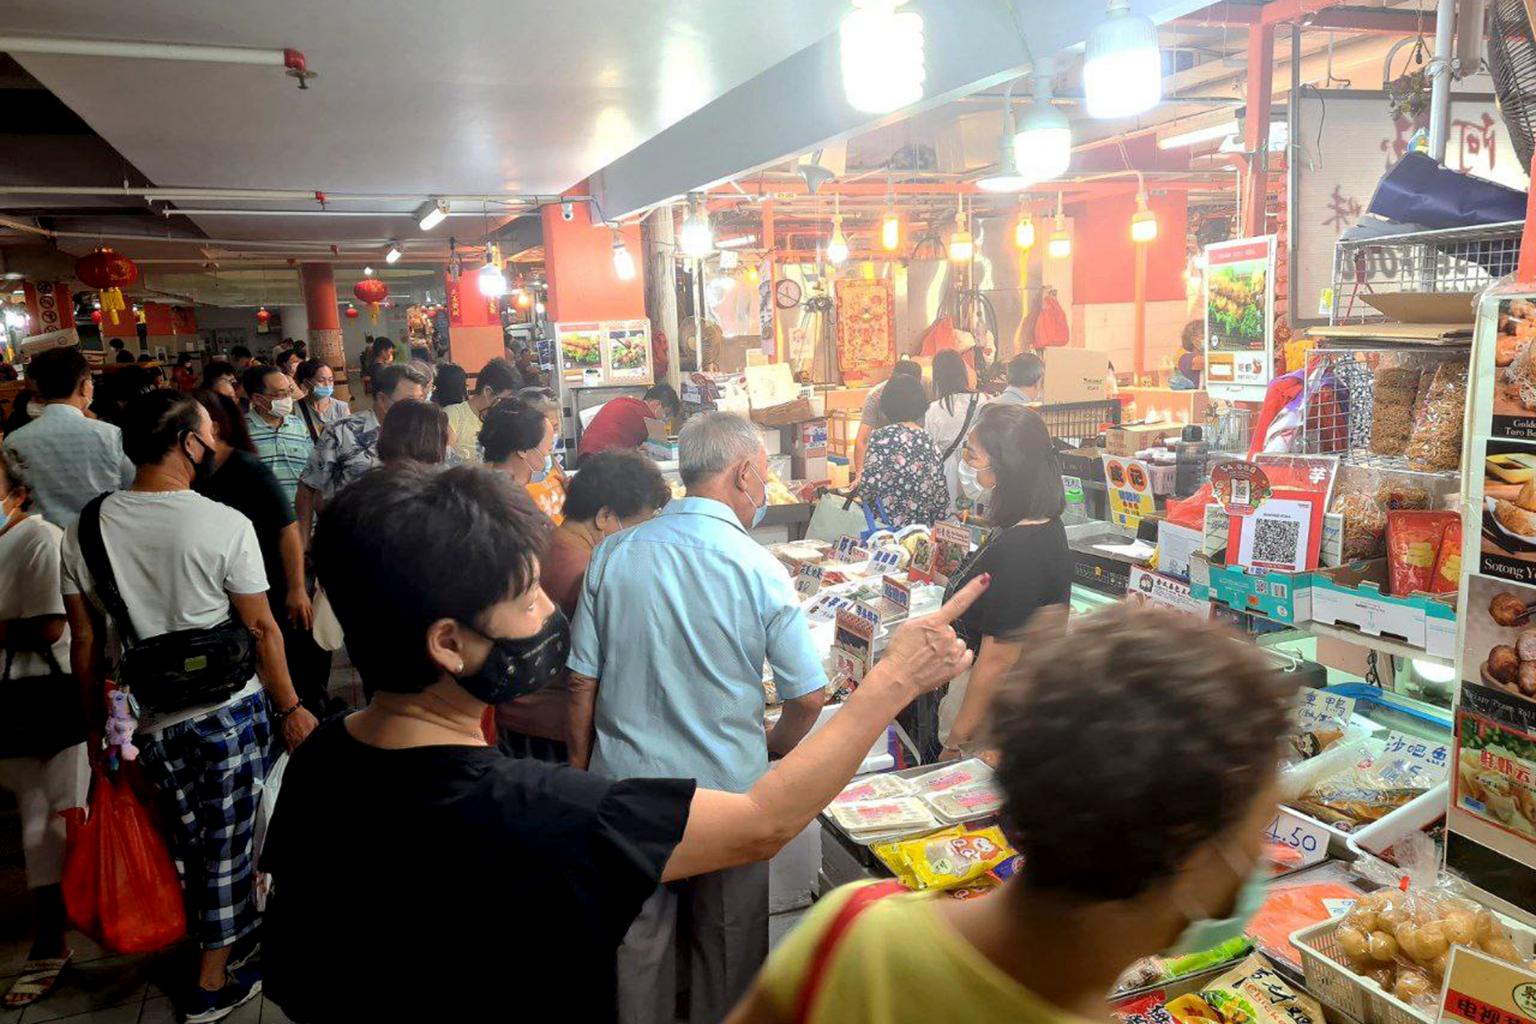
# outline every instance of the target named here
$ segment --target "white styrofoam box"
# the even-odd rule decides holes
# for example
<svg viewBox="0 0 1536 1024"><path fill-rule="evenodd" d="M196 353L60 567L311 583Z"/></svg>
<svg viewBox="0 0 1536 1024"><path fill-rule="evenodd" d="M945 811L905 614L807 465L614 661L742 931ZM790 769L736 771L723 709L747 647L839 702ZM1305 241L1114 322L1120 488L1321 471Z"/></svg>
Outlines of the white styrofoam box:
<svg viewBox="0 0 1536 1024"><path fill-rule="evenodd" d="M783 453L783 433L780 427L759 427L758 432L763 442L766 453L770 456L778 455Z"/></svg>

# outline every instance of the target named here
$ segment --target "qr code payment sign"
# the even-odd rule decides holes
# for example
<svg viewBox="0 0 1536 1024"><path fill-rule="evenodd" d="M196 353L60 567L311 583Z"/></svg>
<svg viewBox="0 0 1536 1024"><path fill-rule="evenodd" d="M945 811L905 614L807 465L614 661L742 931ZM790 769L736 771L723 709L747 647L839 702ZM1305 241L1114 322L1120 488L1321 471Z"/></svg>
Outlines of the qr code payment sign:
<svg viewBox="0 0 1536 1024"><path fill-rule="evenodd" d="M1293 565L1297 562L1297 548L1301 524L1295 521L1263 518L1254 523L1253 558L1254 563Z"/></svg>

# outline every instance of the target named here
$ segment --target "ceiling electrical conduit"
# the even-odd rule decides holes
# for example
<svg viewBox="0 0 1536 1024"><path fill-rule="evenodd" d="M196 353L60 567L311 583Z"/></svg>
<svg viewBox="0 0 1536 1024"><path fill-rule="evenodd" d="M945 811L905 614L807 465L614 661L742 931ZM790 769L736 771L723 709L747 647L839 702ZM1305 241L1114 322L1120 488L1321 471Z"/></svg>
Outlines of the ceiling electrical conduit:
<svg viewBox="0 0 1536 1024"><path fill-rule="evenodd" d="M528 206L591 201L592 197L585 195L572 196L504 193L464 194L422 193L346 193L296 189L255 189L204 187L106 186L75 186L2 184L0 194L84 196L134 196L154 200L263 201L299 200L317 202L419 202L440 198L451 202L490 202Z"/></svg>
<svg viewBox="0 0 1536 1024"><path fill-rule="evenodd" d="M296 51L288 49L263 49L240 47L74 38L0 35L0 52L191 61L287 67Z"/></svg>

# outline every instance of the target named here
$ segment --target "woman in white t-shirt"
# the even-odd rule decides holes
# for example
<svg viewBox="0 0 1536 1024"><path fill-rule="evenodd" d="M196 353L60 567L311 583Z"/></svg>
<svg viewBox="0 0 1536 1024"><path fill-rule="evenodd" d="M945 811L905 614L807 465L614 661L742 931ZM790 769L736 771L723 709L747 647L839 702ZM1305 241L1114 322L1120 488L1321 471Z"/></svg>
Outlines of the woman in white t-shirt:
<svg viewBox="0 0 1536 1024"><path fill-rule="evenodd" d="M83 805L88 774L85 721L79 689L68 672L70 641L60 583L61 529L28 511L31 494L7 458L0 457L0 632L0 787L15 794L21 818L26 874L34 905L35 933L28 961L2 1001L6 1009L29 1005L52 991L71 955L65 941L66 915L60 886L65 852L65 825L58 812Z"/></svg>
<svg viewBox="0 0 1536 1024"><path fill-rule="evenodd" d="M934 399L925 414L924 427L943 457L944 476L953 507L962 496L959 476L963 441L976 422L979 413L989 400L987 396L971 390L969 377L963 357L955 350L945 350L935 354L932 369Z"/></svg>

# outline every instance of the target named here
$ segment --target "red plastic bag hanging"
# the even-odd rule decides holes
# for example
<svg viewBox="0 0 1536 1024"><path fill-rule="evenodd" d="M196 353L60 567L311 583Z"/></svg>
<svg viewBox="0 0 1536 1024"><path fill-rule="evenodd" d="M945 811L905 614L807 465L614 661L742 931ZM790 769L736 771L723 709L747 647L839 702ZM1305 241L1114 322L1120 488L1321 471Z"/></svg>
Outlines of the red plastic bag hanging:
<svg viewBox="0 0 1536 1024"><path fill-rule="evenodd" d="M1054 289L1047 289L1041 296L1039 314L1034 325L1033 347L1037 349L1068 346L1070 339L1070 330L1068 318L1057 297Z"/></svg>
<svg viewBox="0 0 1536 1024"><path fill-rule="evenodd" d="M65 812L67 823L66 860L61 884L70 923L117 954L143 953L161 950L186 934L186 917L180 883L167 846L124 777L111 778L98 771L93 778L88 818L77 809Z"/></svg>

